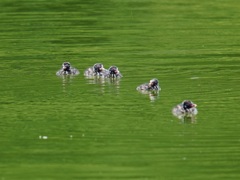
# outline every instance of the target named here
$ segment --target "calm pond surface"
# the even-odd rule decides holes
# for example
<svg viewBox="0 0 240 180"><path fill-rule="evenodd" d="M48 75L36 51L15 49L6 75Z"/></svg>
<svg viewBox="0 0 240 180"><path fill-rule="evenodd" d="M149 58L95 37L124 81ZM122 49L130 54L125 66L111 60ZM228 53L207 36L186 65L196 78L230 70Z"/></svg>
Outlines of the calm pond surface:
<svg viewBox="0 0 240 180"><path fill-rule="evenodd" d="M1 0L0 25L0 82L1 101L0 120L0 180L25 179L37 180L44 179L137 179L141 180L154 179L186 180L199 179L240 179L240 143L239 126L240 54L239 50L240 34L240 1L233 0L207 1L174 0L170 1L156 0L55 0L49 1L45 0L31 1ZM118 81L95 79L87 79L82 75L85 69L97 62L103 63L106 68L116 64L124 77ZM178 119L171 114L172 107L188 98L198 105L198 114L195 121ZM156 96L136 92L136 86L158 77L162 91ZM64 61L68 61L81 72L79 76L62 78L55 75Z"/></svg>

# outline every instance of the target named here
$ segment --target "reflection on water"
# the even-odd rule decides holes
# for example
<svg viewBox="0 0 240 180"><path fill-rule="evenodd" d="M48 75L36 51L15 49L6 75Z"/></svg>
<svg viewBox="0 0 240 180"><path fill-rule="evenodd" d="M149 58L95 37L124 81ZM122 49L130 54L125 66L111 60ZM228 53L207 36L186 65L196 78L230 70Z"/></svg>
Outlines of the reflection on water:
<svg viewBox="0 0 240 180"><path fill-rule="evenodd" d="M138 92L145 95L148 95L151 102L152 102L156 101L159 97L159 91L153 91L142 90L138 91Z"/></svg>
<svg viewBox="0 0 240 180"><path fill-rule="evenodd" d="M120 79L118 78L105 78L101 76L88 76L84 78L86 79L88 84L95 84L100 86L102 94L103 93L104 93L106 89L106 88L113 89L116 94L119 94L120 84Z"/></svg>
<svg viewBox="0 0 240 180"><path fill-rule="evenodd" d="M120 79L118 78L108 78L107 80L108 84L114 85L114 88L115 86L118 90L120 87Z"/></svg>
<svg viewBox="0 0 240 180"><path fill-rule="evenodd" d="M103 86L104 86L106 81L104 80L106 79L101 76L86 76L85 79L87 79L89 85L90 84L99 84Z"/></svg>
<svg viewBox="0 0 240 180"><path fill-rule="evenodd" d="M181 123L193 123L193 124L197 123L196 116L197 115L189 114L177 114L173 113L173 115L179 119Z"/></svg>
<svg viewBox="0 0 240 180"><path fill-rule="evenodd" d="M72 83L72 78L73 80L75 76L71 75L63 75L58 77L62 78L62 86L63 92L66 92L67 88L69 85L70 84Z"/></svg>

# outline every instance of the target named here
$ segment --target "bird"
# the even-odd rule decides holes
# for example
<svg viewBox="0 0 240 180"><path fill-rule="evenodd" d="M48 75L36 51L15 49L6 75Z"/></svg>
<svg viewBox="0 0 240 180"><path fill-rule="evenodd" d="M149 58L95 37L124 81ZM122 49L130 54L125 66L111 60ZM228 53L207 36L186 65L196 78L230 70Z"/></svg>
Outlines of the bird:
<svg viewBox="0 0 240 180"><path fill-rule="evenodd" d="M158 79L154 78L155 79L152 79L148 82L150 83L146 83L139 85L136 89L136 90L141 91L150 91L154 90L158 91L162 89L160 88Z"/></svg>
<svg viewBox="0 0 240 180"><path fill-rule="evenodd" d="M65 62L62 64L62 68L56 72L57 77L58 76L65 75L78 75L80 73L79 70L71 66L70 62Z"/></svg>
<svg viewBox="0 0 240 180"><path fill-rule="evenodd" d="M104 67L102 63L97 63L95 64L91 67L87 68L84 72L84 75L89 77L90 75L90 77L93 76L103 76L106 71L107 71Z"/></svg>
<svg viewBox="0 0 240 180"><path fill-rule="evenodd" d="M178 117L189 116L195 116L198 112L197 107L196 109L197 105L197 104L194 103L190 100L184 100L183 102L175 106L172 110L173 115Z"/></svg>
<svg viewBox="0 0 240 180"><path fill-rule="evenodd" d="M105 74L104 76L110 78L119 78L123 77L119 70L117 66L111 66Z"/></svg>

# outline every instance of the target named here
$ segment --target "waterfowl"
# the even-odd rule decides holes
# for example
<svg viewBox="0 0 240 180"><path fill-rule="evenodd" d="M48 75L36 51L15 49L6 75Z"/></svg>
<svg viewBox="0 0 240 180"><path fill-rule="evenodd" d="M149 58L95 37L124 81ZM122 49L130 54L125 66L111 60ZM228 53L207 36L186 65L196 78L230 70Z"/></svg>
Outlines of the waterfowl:
<svg viewBox="0 0 240 180"><path fill-rule="evenodd" d="M66 75L78 75L80 73L79 70L78 70L75 68L71 66L70 62L65 62L62 64L62 68L58 71L56 73L57 76Z"/></svg>
<svg viewBox="0 0 240 180"><path fill-rule="evenodd" d="M105 77L112 78L119 78L123 77L118 68L119 67L113 66L111 66L108 70L106 74L105 73Z"/></svg>
<svg viewBox="0 0 240 180"><path fill-rule="evenodd" d="M181 116L179 117L184 116L189 116L196 115L198 112L196 106L197 108L197 104L194 104L192 101L188 100L184 100L183 102L175 106L172 110L173 115L177 116L177 117Z"/></svg>
<svg viewBox="0 0 240 180"><path fill-rule="evenodd" d="M99 63L94 64L92 67L87 68L84 73L85 76L103 76L104 72L107 71L104 67L103 64Z"/></svg>
<svg viewBox="0 0 240 180"><path fill-rule="evenodd" d="M159 87L159 81L155 78L153 79L152 79L148 82L150 83L146 83L139 85L136 89L136 90L141 91L146 91L157 90L157 91L162 89Z"/></svg>

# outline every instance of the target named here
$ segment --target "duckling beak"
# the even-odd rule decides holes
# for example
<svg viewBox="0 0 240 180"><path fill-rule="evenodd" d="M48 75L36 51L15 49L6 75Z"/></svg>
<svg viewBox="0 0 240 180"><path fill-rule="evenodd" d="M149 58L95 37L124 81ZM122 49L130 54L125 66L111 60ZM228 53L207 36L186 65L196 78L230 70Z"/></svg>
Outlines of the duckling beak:
<svg viewBox="0 0 240 180"><path fill-rule="evenodd" d="M197 107L197 104L192 104L192 107Z"/></svg>

